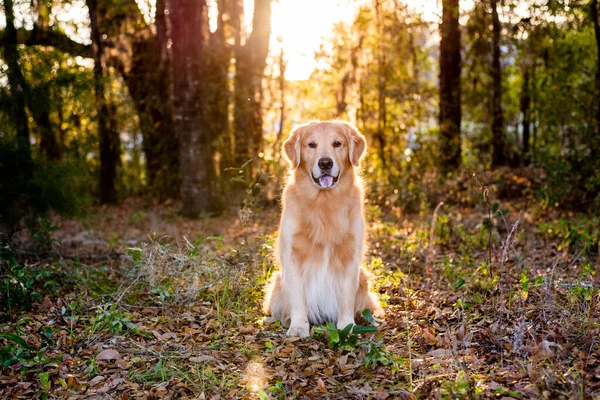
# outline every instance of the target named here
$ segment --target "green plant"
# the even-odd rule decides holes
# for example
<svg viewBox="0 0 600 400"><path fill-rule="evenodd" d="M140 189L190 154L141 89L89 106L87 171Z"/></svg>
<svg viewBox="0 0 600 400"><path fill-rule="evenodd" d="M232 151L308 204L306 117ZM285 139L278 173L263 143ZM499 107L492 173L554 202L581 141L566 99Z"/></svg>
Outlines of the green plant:
<svg viewBox="0 0 600 400"><path fill-rule="evenodd" d="M44 217L39 219L38 225L38 229L34 228L33 239L34 241L40 249L46 249L50 248L55 241L51 236L53 232L59 229L58 226L55 225L46 218Z"/></svg>
<svg viewBox="0 0 600 400"><path fill-rule="evenodd" d="M354 324L350 324L342 329L337 329L335 325L331 322L328 322L325 327L316 327L314 332L321 334L326 334L328 337L328 342L330 347L345 350L350 350L356 347L360 334L374 333L379 330L374 326L363 326ZM364 310L362 314L369 323L374 323L374 320L370 310Z"/></svg>
<svg viewBox="0 0 600 400"><path fill-rule="evenodd" d="M0 365L3 367L8 367L16 363L31 360L36 353L36 348L30 345L22 338L16 334L6 333L0 333L0 338L5 340L8 343L0 348Z"/></svg>
<svg viewBox="0 0 600 400"><path fill-rule="evenodd" d="M9 318L19 311L27 311L31 310L32 302L42 300L42 295L36 286L36 282L45 280L44 285L51 287L53 283L52 276L54 272L44 269L34 269L26 262L22 266L18 261L15 255L8 245L0 241L0 275L3 279L0 279L0 320Z"/></svg>
<svg viewBox="0 0 600 400"><path fill-rule="evenodd" d="M118 309L116 304L110 304L106 305L97 306L96 315L92 318L91 323L90 336L99 331L104 331L115 334L123 333L126 330L130 330L138 335L142 335L137 325L132 322L130 316Z"/></svg>

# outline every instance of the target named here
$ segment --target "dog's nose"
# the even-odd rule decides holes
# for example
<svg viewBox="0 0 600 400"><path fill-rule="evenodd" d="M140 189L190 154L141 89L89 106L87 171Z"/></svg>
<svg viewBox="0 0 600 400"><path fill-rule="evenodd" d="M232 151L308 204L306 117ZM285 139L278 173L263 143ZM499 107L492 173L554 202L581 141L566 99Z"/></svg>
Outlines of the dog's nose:
<svg viewBox="0 0 600 400"><path fill-rule="evenodd" d="M329 169L333 167L333 160L330 158L321 158L318 162L318 166L323 170Z"/></svg>

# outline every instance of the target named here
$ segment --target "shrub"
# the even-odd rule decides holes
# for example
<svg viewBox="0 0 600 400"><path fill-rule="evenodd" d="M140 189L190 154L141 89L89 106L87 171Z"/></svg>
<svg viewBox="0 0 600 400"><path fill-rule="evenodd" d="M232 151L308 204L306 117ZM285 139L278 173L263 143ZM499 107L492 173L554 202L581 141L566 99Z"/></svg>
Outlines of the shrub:
<svg viewBox="0 0 600 400"><path fill-rule="evenodd" d="M39 223L39 218L45 216L51 210L63 215L73 216L81 214L89 198L86 192L89 187L89 181L80 162L49 163L30 156L12 139L0 139L0 222L6 229L0 229L0 233L7 233L11 236L26 216L29 228L36 228Z"/></svg>

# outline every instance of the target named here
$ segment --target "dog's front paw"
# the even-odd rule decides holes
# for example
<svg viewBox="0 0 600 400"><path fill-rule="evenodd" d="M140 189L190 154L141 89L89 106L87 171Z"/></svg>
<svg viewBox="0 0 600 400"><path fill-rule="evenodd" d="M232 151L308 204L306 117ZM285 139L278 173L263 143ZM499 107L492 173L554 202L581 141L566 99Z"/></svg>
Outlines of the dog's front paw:
<svg viewBox="0 0 600 400"><path fill-rule="evenodd" d="M355 324L354 319L353 317L348 317L344 318L339 318L336 325L337 329L342 330L351 324L353 325Z"/></svg>
<svg viewBox="0 0 600 400"><path fill-rule="evenodd" d="M308 324L304 325L291 326L288 330L286 334L289 337L296 337L305 338L309 336L310 336L310 329Z"/></svg>

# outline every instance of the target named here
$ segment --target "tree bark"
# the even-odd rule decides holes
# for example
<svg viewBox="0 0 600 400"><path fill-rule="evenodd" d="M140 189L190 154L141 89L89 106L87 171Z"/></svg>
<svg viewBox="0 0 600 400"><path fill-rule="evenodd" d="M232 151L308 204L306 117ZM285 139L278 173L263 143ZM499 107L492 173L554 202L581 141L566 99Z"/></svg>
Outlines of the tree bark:
<svg viewBox="0 0 600 400"><path fill-rule="evenodd" d="M102 55L104 50L99 27L100 23L99 21L98 4L97 0L86 0L90 16L91 35L94 60L94 84L98 130L100 138L100 201L103 203L111 203L113 204L117 202L116 182L117 176L117 166L119 162L120 154L120 140L117 132L112 125L109 116L109 110L105 96L104 77L102 61Z"/></svg>
<svg viewBox="0 0 600 400"><path fill-rule="evenodd" d="M531 101L530 90L530 83L529 85L530 77L529 69L526 65L523 77L523 82L521 92L521 100L520 105L522 117L522 135L523 149L522 160L525 165L528 165L530 160L530 127L531 123L530 112L530 105Z"/></svg>
<svg viewBox="0 0 600 400"><path fill-rule="evenodd" d="M229 78L228 76L231 58L231 50L226 41L225 30L225 0L218 0L217 30L211 34L207 54L207 63L206 74L208 115L211 140L217 145L220 152L220 170L233 166L233 141L230 135L229 128L229 103L230 99Z"/></svg>
<svg viewBox="0 0 600 400"><path fill-rule="evenodd" d="M211 132L207 124L207 113L205 80L206 60L206 49L208 37L208 22L207 9L205 0L171 0L169 11L171 26L174 96L176 128L179 134L180 144L180 159L182 182L182 214L189 217L195 217L215 209L213 150Z"/></svg>
<svg viewBox="0 0 600 400"><path fill-rule="evenodd" d="M600 27L598 17L598 0L591 0L591 16L594 28L595 39L597 47L596 64L595 84L596 88L596 141L600 141L600 73Z"/></svg>
<svg viewBox="0 0 600 400"><path fill-rule="evenodd" d="M439 116L440 134L440 162L442 171L447 172L456 169L460 166L461 158L461 89L460 81L461 71L460 38L459 15L459 0L443 0L443 11L441 29L440 58L440 112Z"/></svg>
<svg viewBox="0 0 600 400"><path fill-rule="evenodd" d="M501 28L497 8L497 4L498 0L491 0L492 9L493 41L493 50L491 71L493 80L492 95L492 165L495 166L505 165L507 162L505 144L503 115L501 97L502 99L502 74L500 62L500 34Z"/></svg>
<svg viewBox="0 0 600 400"><path fill-rule="evenodd" d="M101 21L107 21L101 25L101 31L107 35L111 44L110 61L122 75L134 103L139 119L140 127L143 137L142 147L146 158L147 183L150 190L162 200L179 196L180 190L179 159L179 146L175 130L170 59L168 48L167 20L165 12L166 4L164 0L156 1L156 34L151 33L150 27L146 26L135 0L122 0L117 8L109 0L100 0Z"/></svg>
<svg viewBox="0 0 600 400"><path fill-rule="evenodd" d="M257 156L262 146L262 81L264 74L271 30L270 18L271 14L271 0L255 0L254 5L253 30L245 45L237 47L234 106L235 155L236 166L240 166L250 160L258 161Z"/></svg>
<svg viewBox="0 0 600 400"><path fill-rule="evenodd" d="M19 146L24 152L27 158L31 157L30 149L28 119L26 110L27 90L27 84L25 80L19 64L19 54L17 46L17 33L14 23L14 18L13 0L4 0L4 8L6 19L6 26L4 36L5 43L4 50L4 56L7 66L7 74L12 100L11 114L15 124Z"/></svg>
<svg viewBox="0 0 600 400"><path fill-rule="evenodd" d="M375 135L378 145L378 151L380 160L384 169L386 169L387 165L385 153L386 141L385 133L387 121L386 96L386 60L382 43L384 42L380 0L375 0L375 7L377 30L377 70L378 92L378 111L377 130Z"/></svg>

